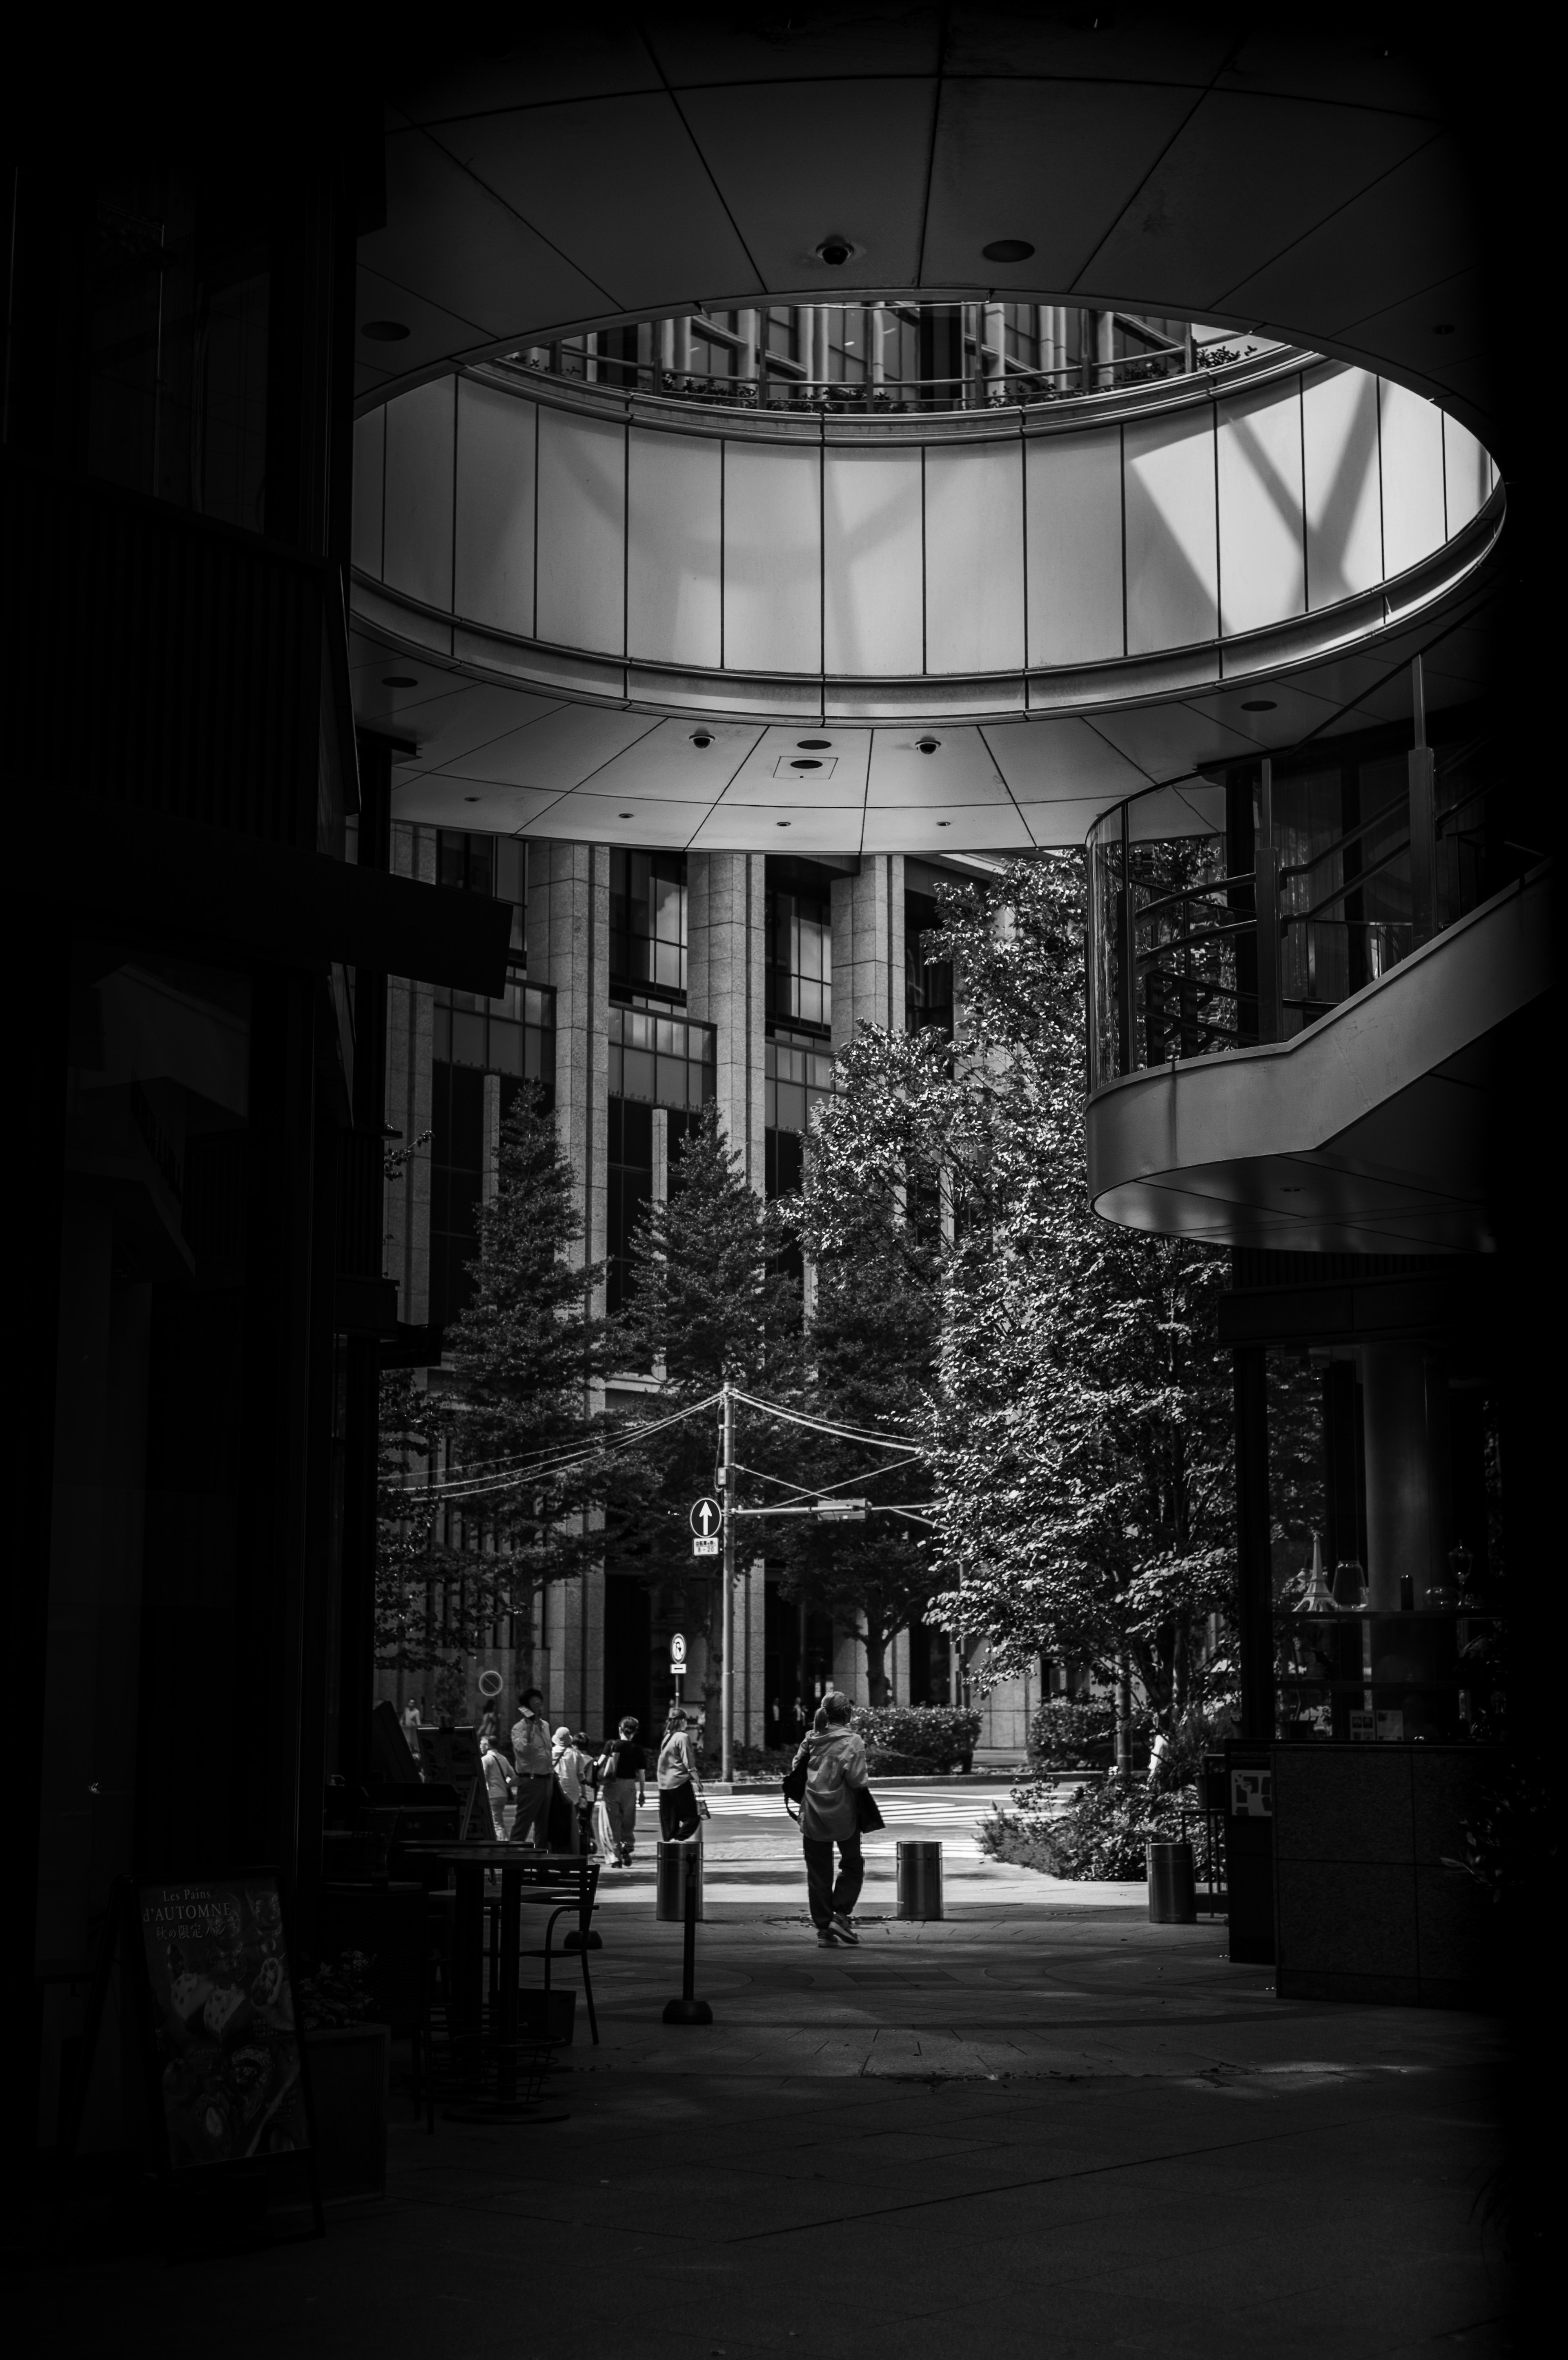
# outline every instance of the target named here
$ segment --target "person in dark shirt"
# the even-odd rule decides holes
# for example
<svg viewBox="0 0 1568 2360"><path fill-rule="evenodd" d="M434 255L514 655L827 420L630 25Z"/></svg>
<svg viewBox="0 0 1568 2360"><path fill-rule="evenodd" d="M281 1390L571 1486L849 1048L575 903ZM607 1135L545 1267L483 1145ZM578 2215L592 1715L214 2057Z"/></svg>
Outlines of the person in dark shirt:
<svg viewBox="0 0 1568 2360"><path fill-rule="evenodd" d="M637 1808L644 1803L648 1765L646 1750L637 1743L640 1723L629 1715L619 1722L617 1737L610 1742L604 1758L602 1792L612 1846L612 1862L614 1865L631 1866L635 1849Z"/></svg>

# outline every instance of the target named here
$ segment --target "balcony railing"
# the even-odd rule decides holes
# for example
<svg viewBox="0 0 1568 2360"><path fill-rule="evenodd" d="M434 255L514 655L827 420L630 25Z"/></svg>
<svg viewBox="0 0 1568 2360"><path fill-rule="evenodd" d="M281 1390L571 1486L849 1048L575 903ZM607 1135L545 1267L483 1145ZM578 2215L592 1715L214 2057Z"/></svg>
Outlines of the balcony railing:
<svg viewBox="0 0 1568 2360"><path fill-rule="evenodd" d="M1291 1038L1530 868L1530 850L1506 838L1496 748L1479 721L1431 745L1421 716L1418 677L1415 718L1402 748L1386 732L1320 743L1147 792L1105 814L1089 836L1091 1088L1141 1068Z"/></svg>

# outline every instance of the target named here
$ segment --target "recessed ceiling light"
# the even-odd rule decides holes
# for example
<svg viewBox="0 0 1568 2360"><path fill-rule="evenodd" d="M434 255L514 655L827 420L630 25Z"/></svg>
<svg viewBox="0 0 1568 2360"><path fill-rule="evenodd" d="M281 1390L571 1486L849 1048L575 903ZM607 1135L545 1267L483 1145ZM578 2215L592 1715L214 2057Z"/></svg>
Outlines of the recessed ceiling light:
<svg viewBox="0 0 1568 2360"><path fill-rule="evenodd" d="M634 813L630 811L624 811L617 814L617 817L622 820L629 820L635 816Z"/></svg>
<svg viewBox="0 0 1568 2360"><path fill-rule="evenodd" d="M1018 263L1030 258L1036 250L1030 243L1017 239L999 239L985 245L982 250L984 258L999 263Z"/></svg>
<svg viewBox="0 0 1568 2360"><path fill-rule="evenodd" d="M383 676L382 684L391 688L411 688L419 684L415 676L401 674Z"/></svg>
<svg viewBox="0 0 1568 2360"><path fill-rule="evenodd" d="M1454 333L1454 324L1448 322L1433 323L1432 333L1437 335L1447 335Z"/></svg>
<svg viewBox="0 0 1568 2360"><path fill-rule="evenodd" d="M787 828L790 826L791 823L786 820L780 820L776 823L776 825L780 828Z"/></svg>
<svg viewBox="0 0 1568 2360"><path fill-rule="evenodd" d="M411 333L409 327L402 322L387 319L376 319L363 323L360 332L363 337L373 341L388 343L406 340Z"/></svg>
<svg viewBox="0 0 1568 2360"><path fill-rule="evenodd" d="M465 803L471 804L477 803L480 800L479 795L468 795L463 798Z"/></svg>
<svg viewBox="0 0 1568 2360"><path fill-rule="evenodd" d="M1282 1193L1304 1193L1303 1187L1300 1185L1286 1184L1283 1187Z"/></svg>
<svg viewBox="0 0 1568 2360"><path fill-rule="evenodd" d="M850 257L854 250L849 242L841 236L833 235L823 240L815 250L819 258L831 267L842 267Z"/></svg>
<svg viewBox="0 0 1568 2360"><path fill-rule="evenodd" d="M811 758L794 758L791 761L790 767L796 770L811 771L821 769L822 765L820 760Z"/></svg>
<svg viewBox="0 0 1568 2360"><path fill-rule="evenodd" d="M951 826L951 822L944 820L938 820L935 825L940 828L945 828Z"/></svg>
<svg viewBox="0 0 1568 2360"><path fill-rule="evenodd" d="M813 738L797 741L800 748L807 751L823 750L830 747L832 741L819 738Z"/></svg>
<svg viewBox="0 0 1568 2360"><path fill-rule="evenodd" d="M691 733L691 743L699 749L704 749L713 743L712 734L706 730L699 729Z"/></svg>
<svg viewBox="0 0 1568 2360"><path fill-rule="evenodd" d="M1266 712L1277 709L1276 700L1263 699L1243 700L1241 709L1247 712Z"/></svg>

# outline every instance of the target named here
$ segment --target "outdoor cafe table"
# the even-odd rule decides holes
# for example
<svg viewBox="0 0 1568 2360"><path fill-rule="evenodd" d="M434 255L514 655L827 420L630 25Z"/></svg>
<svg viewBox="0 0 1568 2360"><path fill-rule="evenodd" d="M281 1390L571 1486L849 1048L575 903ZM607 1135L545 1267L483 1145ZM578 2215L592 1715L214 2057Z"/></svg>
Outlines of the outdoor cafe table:
<svg viewBox="0 0 1568 2360"><path fill-rule="evenodd" d="M542 1852L525 1846L499 1842L442 1846L436 1856L452 1871L455 1890L449 2016L453 2044L477 2043L484 2033L485 1971L485 1925L489 1875L496 1874L500 1881L498 1967L495 2018L489 2029L505 2078L517 2049L521 1908L525 1904L561 1908L580 1898L592 1864L581 1854ZM590 1994L590 2024L597 2038Z"/></svg>

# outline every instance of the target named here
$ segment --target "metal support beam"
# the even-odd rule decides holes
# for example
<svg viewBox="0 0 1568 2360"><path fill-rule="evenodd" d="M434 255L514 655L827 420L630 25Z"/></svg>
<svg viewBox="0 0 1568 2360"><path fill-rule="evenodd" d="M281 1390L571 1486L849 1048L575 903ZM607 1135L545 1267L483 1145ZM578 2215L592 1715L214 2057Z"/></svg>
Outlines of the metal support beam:
<svg viewBox="0 0 1568 2360"><path fill-rule="evenodd" d="M1259 1345L1234 1349L1237 1582L1236 1614L1241 1675L1241 1736L1249 1741L1268 1741L1274 1734L1274 1670L1266 1352Z"/></svg>

